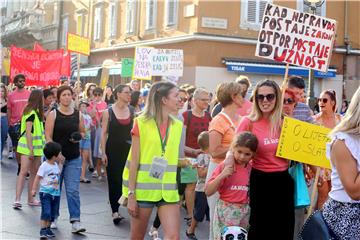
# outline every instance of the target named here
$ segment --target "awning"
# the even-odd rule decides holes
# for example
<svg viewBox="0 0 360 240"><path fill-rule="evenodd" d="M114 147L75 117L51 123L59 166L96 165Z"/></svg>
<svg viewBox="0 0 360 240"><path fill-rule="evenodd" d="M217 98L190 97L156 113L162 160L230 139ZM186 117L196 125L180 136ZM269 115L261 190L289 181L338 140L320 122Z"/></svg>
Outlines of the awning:
<svg viewBox="0 0 360 240"><path fill-rule="evenodd" d="M227 70L231 72L248 73L267 75L284 75L285 71L286 65L282 63L273 63L256 61L252 60L248 60L232 58L223 58L223 63L227 66ZM289 66L289 75L296 75L306 77L308 77L309 73L309 69L295 66ZM326 73L315 70L313 75L317 78L332 78L336 76L336 68L330 67Z"/></svg>
<svg viewBox="0 0 360 240"><path fill-rule="evenodd" d="M88 68L81 68L80 71L80 77L96 77L98 74L98 72L101 67L92 67ZM77 77L77 71L78 70L74 71L74 77Z"/></svg>

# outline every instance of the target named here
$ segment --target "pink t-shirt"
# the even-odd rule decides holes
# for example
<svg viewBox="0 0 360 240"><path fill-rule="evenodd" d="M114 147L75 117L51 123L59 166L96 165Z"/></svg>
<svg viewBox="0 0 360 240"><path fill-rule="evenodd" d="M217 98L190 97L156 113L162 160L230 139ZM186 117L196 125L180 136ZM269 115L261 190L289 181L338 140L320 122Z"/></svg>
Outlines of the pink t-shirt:
<svg viewBox="0 0 360 240"><path fill-rule="evenodd" d="M248 131L252 128L251 132L256 136L259 142L257 151L255 156L253 160L253 168L261 171L268 172L274 172L285 171L288 167L289 162L285 159L276 157L276 152L280 135L280 131L275 134L275 136L271 137L271 131L270 122L266 119L262 119L256 122L252 122L252 126L250 126L250 120L245 116L240 123L238 127L236 132L239 133L243 131Z"/></svg>
<svg viewBox="0 0 360 240"><path fill-rule="evenodd" d="M28 102L28 100L30 95L30 91L24 89L20 91L16 90L8 95L8 101L7 106L8 108L11 112L10 120L9 124L12 126L21 120L21 117L23 113L23 111Z"/></svg>
<svg viewBox="0 0 360 240"><path fill-rule="evenodd" d="M251 165L248 163L246 167L236 164L235 163L236 169L232 175L222 180L218 189L220 195L220 199L226 202L233 203L245 204L249 203L249 193L248 195L249 187L249 181L250 177ZM217 166L212 174L212 175L208 182L212 182L217 176L219 176L222 171L224 167L224 161Z"/></svg>
<svg viewBox="0 0 360 240"><path fill-rule="evenodd" d="M241 116L245 116L249 115L252 109L252 105L253 105L249 100L245 99L244 100L242 107L238 109L238 114Z"/></svg>
<svg viewBox="0 0 360 240"><path fill-rule="evenodd" d="M93 124L94 126L98 126L97 122L98 123L100 123L100 120L102 116L102 113L107 109L107 105L105 101L101 101L96 103L95 101L92 101L87 108L87 111L90 112L93 110L95 104L95 107L96 111L95 118L93 118Z"/></svg>

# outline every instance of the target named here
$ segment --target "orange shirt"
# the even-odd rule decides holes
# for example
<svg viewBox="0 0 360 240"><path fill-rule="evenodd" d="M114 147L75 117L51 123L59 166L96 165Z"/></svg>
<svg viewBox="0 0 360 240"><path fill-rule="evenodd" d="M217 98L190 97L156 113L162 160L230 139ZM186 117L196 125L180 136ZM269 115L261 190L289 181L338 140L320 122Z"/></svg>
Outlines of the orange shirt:
<svg viewBox="0 0 360 240"><path fill-rule="evenodd" d="M209 132L214 131L215 131L222 135L221 144L222 147L229 148L232 141L235 135L235 131L241 119L240 117L237 122L231 122L231 120L227 118L225 114L222 112L217 115L213 119L210 123L209 128ZM212 161L218 164L222 162L226 158L212 158Z"/></svg>

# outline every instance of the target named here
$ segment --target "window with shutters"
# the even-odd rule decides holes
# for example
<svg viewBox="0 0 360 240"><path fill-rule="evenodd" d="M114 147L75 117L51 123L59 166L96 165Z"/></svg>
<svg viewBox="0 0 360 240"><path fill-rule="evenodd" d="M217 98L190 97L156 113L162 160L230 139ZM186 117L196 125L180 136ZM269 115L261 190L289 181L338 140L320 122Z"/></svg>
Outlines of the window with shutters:
<svg viewBox="0 0 360 240"><path fill-rule="evenodd" d="M102 7L97 7L95 8L94 23L94 40L100 40L101 33L102 19Z"/></svg>
<svg viewBox="0 0 360 240"><path fill-rule="evenodd" d="M66 46L67 42L67 38L68 28L69 21L68 16L64 17L63 16L62 23L62 46Z"/></svg>
<svg viewBox="0 0 360 240"><path fill-rule="evenodd" d="M147 0L146 3L146 24L145 29L148 30L152 30L156 28L156 17L157 5L157 1L155 0Z"/></svg>
<svg viewBox="0 0 360 240"><path fill-rule="evenodd" d="M117 1L115 2L110 2L109 5L109 15L108 13L109 19L109 37L111 38L116 37L117 31L117 13L118 3Z"/></svg>
<svg viewBox="0 0 360 240"><path fill-rule="evenodd" d="M312 11L309 6L305 5L303 0L297 0L297 10L300 11L304 12L308 12L312 13ZM326 0L324 0L323 4L319 7L316 8L316 13L314 14L321 16L326 17Z"/></svg>
<svg viewBox="0 0 360 240"><path fill-rule="evenodd" d="M262 20L264 11L267 3L273 1L269 0L241 0L241 12L240 27L246 29L259 30L261 25Z"/></svg>
<svg viewBox="0 0 360 240"><path fill-rule="evenodd" d="M165 13L166 19L166 26L171 27L169 26L174 26L177 24L178 10L178 0L166 0L166 15Z"/></svg>
<svg viewBox="0 0 360 240"><path fill-rule="evenodd" d="M126 33L129 34L133 34L135 33L136 13L136 0L127 0L126 3Z"/></svg>

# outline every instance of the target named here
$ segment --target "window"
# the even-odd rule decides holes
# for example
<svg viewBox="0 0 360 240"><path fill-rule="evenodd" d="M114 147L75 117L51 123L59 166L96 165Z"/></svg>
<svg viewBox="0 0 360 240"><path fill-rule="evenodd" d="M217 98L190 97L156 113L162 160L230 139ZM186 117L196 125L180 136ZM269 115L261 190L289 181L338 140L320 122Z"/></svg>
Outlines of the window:
<svg viewBox="0 0 360 240"><path fill-rule="evenodd" d="M155 29L156 25L156 17L157 5L157 1L155 0L147 0L146 3L146 24L145 28L146 30Z"/></svg>
<svg viewBox="0 0 360 240"><path fill-rule="evenodd" d="M127 34L131 34L135 33L136 12L136 0L127 0L126 5L126 32Z"/></svg>
<svg viewBox="0 0 360 240"><path fill-rule="evenodd" d="M63 17L62 22L62 45L65 46L66 46L67 42L68 25L68 17L66 16L67 17Z"/></svg>
<svg viewBox="0 0 360 240"><path fill-rule="evenodd" d="M101 33L102 17L102 7L97 7L95 8L94 25L94 40L100 40Z"/></svg>
<svg viewBox="0 0 360 240"><path fill-rule="evenodd" d="M167 0L166 3L166 26L172 26L176 25L177 22L178 0Z"/></svg>
<svg viewBox="0 0 360 240"><path fill-rule="evenodd" d="M109 37L116 37L117 31L117 13L118 3L117 1L115 2L110 2L109 7Z"/></svg>
<svg viewBox="0 0 360 240"><path fill-rule="evenodd" d="M77 16L77 28L76 33L81 36L83 35L84 27L84 15L80 14L78 15Z"/></svg>
<svg viewBox="0 0 360 240"><path fill-rule="evenodd" d="M309 6L305 5L303 0L297 0L297 9L298 11L307 12L311 12L312 14L312 11ZM323 4L319 7L316 8L316 15L317 15L321 16L326 17L326 0L324 0Z"/></svg>
<svg viewBox="0 0 360 240"><path fill-rule="evenodd" d="M267 2L271 2L271 0L242 0L241 3L241 22L240 27L243 28L249 28L255 30L259 30L261 25L263 15Z"/></svg>

